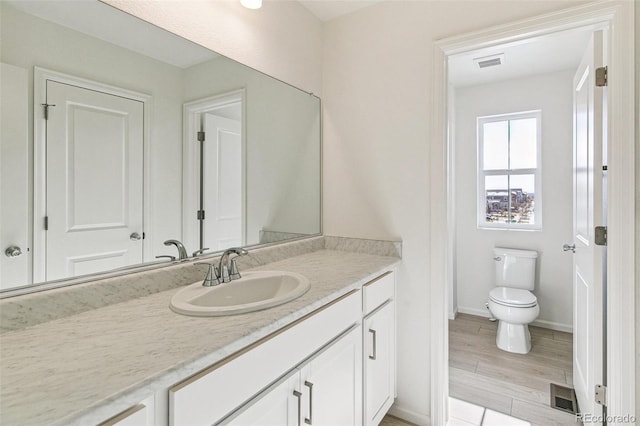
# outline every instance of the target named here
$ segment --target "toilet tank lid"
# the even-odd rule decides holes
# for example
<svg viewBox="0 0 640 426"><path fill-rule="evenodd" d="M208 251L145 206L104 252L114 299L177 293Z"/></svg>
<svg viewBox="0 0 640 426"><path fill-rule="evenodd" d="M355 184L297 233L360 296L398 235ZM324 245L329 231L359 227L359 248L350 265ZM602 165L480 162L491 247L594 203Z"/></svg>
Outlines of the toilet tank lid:
<svg viewBox="0 0 640 426"><path fill-rule="evenodd" d="M538 254L537 251L506 248L495 247L493 250L495 255L499 256L500 255L504 256L508 255L527 258L537 258Z"/></svg>

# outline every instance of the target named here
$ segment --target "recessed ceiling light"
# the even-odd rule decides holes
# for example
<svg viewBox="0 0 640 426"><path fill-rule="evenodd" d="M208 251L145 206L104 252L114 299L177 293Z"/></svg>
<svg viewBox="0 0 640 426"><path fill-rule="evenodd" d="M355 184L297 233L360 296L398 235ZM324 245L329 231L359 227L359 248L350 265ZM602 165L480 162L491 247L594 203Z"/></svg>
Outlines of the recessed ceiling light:
<svg viewBox="0 0 640 426"><path fill-rule="evenodd" d="M504 62L504 57L505 57L504 53L499 53L501 54L497 54L478 58L474 58L473 61L477 64L479 68L484 68L494 66L502 65Z"/></svg>
<svg viewBox="0 0 640 426"><path fill-rule="evenodd" d="M262 0L240 0L240 3L245 7L249 9L257 9L261 8L262 4Z"/></svg>

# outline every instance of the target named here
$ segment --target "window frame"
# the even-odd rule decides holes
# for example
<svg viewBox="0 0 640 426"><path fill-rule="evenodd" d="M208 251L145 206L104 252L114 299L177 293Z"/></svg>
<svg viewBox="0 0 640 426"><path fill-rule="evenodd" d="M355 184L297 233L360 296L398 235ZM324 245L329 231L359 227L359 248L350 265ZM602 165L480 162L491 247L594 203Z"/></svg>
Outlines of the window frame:
<svg viewBox="0 0 640 426"><path fill-rule="evenodd" d="M476 154L477 162L477 229L520 230L527 230L538 231L542 230L542 137L541 132L542 110L537 110L477 117L477 150ZM536 168L484 170L484 125L488 123L523 119L536 118ZM509 177L515 175L534 175L535 189L535 197L534 210L535 224L529 224L486 222L486 196L485 181L487 176L504 175ZM511 155L508 151L509 162Z"/></svg>

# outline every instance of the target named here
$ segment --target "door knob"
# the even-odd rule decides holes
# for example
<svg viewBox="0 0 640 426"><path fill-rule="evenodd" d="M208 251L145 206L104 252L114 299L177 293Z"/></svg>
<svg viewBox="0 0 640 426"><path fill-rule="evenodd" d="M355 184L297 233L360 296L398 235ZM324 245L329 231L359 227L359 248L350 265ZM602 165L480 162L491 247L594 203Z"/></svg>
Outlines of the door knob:
<svg viewBox="0 0 640 426"><path fill-rule="evenodd" d="M565 244L567 243L563 244L563 251L570 251L573 253L575 253L575 243L573 244Z"/></svg>
<svg viewBox="0 0 640 426"><path fill-rule="evenodd" d="M130 235L130 240L134 241L141 240L142 238L140 234L136 232L135 232Z"/></svg>
<svg viewBox="0 0 640 426"><path fill-rule="evenodd" d="M20 256L22 253L20 247L16 246L10 246L5 250L5 254L6 256L11 258Z"/></svg>

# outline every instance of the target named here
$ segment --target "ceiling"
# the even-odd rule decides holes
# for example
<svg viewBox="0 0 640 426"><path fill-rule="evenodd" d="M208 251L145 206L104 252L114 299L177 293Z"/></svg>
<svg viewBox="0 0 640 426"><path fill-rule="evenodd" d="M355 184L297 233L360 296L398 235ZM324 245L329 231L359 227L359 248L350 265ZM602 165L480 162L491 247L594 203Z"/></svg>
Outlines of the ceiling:
<svg viewBox="0 0 640 426"><path fill-rule="evenodd" d="M540 74L573 69L577 68L581 59L593 29L588 28L561 32L551 35L524 40L503 45L455 55L449 58L449 81L456 87L470 86ZM381 2L386 0L298 0L301 4L315 15L321 21L325 22ZM480 69L473 59L489 56L504 53L504 60L502 65Z"/></svg>
<svg viewBox="0 0 640 426"><path fill-rule="evenodd" d="M469 86L489 83L503 80L572 69L576 69L579 64L585 50L593 29L589 28L561 32L554 34L521 41L500 46L487 48L455 55L449 58L449 81L455 87ZM502 65L480 69L473 59L495 55L504 53L504 61Z"/></svg>
<svg viewBox="0 0 640 426"><path fill-rule="evenodd" d="M353 12L360 9L379 3L384 0L298 0L301 4L315 15L319 19L324 22L329 21L336 18Z"/></svg>

